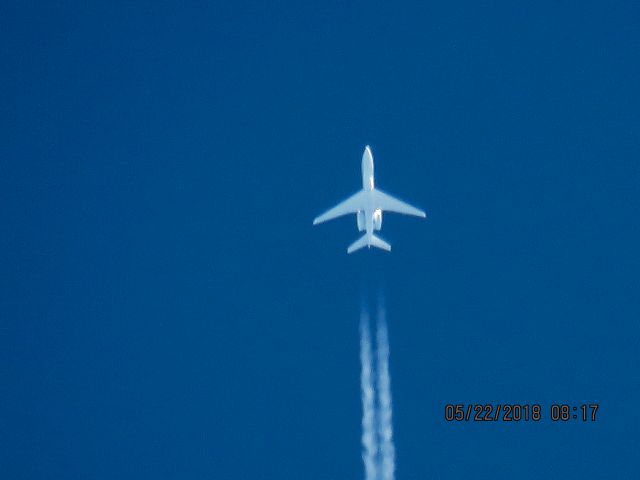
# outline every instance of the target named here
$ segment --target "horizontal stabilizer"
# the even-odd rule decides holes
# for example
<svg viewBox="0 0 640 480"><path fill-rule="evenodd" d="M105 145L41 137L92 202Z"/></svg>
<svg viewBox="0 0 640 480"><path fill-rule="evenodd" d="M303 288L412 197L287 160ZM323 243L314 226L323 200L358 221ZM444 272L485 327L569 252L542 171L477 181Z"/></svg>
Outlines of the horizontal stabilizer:
<svg viewBox="0 0 640 480"><path fill-rule="evenodd" d="M357 240L352 244L348 247L347 252L349 254L364 247L375 247L387 251L391 251L391 245L377 236L370 234L365 234L364 236Z"/></svg>

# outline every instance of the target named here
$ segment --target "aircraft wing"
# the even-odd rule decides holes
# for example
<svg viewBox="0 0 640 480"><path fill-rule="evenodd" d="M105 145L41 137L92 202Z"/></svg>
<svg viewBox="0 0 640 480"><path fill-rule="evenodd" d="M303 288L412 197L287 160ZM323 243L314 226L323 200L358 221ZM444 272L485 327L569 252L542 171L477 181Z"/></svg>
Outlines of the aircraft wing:
<svg viewBox="0 0 640 480"><path fill-rule="evenodd" d="M375 191L375 204L376 208L379 208L384 211L396 212L397 213L421 217L426 217L425 212L402 201L397 199L386 193L376 189Z"/></svg>
<svg viewBox="0 0 640 480"><path fill-rule="evenodd" d="M364 208L364 191L359 191L329 210L314 219L313 224L315 225L347 214L354 213Z"/></svg>

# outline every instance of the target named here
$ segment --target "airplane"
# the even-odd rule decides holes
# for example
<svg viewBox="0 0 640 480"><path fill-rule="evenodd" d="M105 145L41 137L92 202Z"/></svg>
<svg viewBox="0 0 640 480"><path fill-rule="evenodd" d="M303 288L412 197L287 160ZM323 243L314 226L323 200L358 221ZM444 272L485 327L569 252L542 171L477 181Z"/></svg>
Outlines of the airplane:
<svg viewBox="0 0 640 480"><path fill-rule="evenodd" d="M314 225L348 214L355 213L357 217L357 227L360 232L367 231L364 235L349 246L346 252L349 254L364 247L375 247L387 251L391 251L391 245L373 233L382 228L382 212L386 211L426 218L426 213L374 187L374 166L371 148L367 145L364 150L362 158L362 189L337 205L314 219L313 224Z"/></svg>

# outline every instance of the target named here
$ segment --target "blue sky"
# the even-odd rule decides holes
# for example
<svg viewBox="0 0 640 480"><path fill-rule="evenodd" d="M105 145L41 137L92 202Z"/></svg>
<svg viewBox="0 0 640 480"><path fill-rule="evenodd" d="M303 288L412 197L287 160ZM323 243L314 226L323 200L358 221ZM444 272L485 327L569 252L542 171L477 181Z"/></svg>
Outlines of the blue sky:
<svg viewBox="0 0 640 480"><path fill-rule="evenodd" d="M361 478L358 319L361 297L385 296L389 326L398 479L633 478L640 474L638 405L640 401L639 244L640 11L636 2L352 2L213 2L172 2L38 2L0 5L2 74L1 215L0 363L2 370L0 469L9 478L297 478L320 479ZM345 249L358 235L354 217L312 228L312 218L358 188L363 145L374 148L377 185L427 210L428 221L385 215L382 236L394 246L391 255L372 251L346 256ZM451 403L601 403L596 423L449 424L444 421L444 404Z"/></svg>

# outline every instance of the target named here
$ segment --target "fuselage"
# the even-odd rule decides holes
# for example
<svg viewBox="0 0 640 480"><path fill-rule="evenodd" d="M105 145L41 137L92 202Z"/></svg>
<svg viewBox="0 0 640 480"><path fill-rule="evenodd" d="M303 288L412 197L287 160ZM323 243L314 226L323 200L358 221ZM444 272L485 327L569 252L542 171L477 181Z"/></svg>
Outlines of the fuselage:
<svg viewBox="0 0 640 480"><path fill-rule="evenodd" d="M363 189L365 193L365 204L362 213L358 212L358 216L363 215L358 220L358 225L359 229L363 230L361 223L363 221L367 235L372 235L376 226L375 223L381 226L382 218L382 212L379 210L375 210L373 192L375 188L374 171L374 165L372 153L370 147L366 145L362 160L362 179Z"/></svg>
<svg viewBox="0 0 640 480"><path fill-rule="evenodd" d="M314 225L345 215L356 213L357 229L364 234L347 248L347 253L352 253L364 247L373 247L387 251L391 251L391 245L383 239L377 236L376 232L382 229L382 211L388 211L425 218L425 212L382 191L375 188L373 155L369 146L366 146L363 153L361 166L362 184L362 189L352 195L317 217L313 221Z"/></svg>

